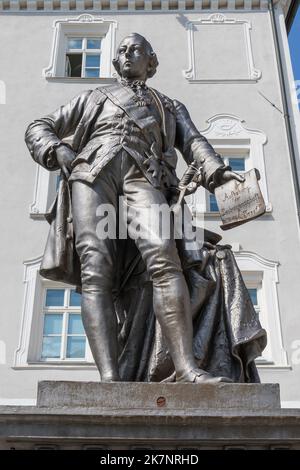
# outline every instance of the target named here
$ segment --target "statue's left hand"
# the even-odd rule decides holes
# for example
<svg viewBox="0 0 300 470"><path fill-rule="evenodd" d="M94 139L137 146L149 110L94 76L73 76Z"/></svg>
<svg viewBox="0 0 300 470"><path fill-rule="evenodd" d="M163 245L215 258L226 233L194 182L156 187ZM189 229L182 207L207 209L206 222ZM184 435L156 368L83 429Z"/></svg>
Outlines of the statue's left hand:
<svg viewBox="0 0 300 470"><path fill-rule="evenodd" d="M245 178L241 175L237 173L230 170L226 170L219 175L218 179L217 186L219 186L233 179L237 180L239 182L244 182L245 180Z"/></svg>

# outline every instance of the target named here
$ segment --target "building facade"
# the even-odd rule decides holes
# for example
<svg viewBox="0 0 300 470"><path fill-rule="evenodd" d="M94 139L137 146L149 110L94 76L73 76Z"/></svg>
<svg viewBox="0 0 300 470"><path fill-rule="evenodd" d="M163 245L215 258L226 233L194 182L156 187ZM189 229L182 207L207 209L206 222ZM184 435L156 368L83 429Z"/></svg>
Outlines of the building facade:
<svg viewBox="0 0 300 470"><path fill-rule="evenodd" d="M1 0L0 5L0 34L3 46L0 51L0 101L2 178L1 191L1 261L0 278L2 305L0 316L0 404L35 404L38 380L98 381L98 375L83 330L80 315L80 298L73 288L41 279L38 272L48 230L44 216L54 199L58 174L47 172L32 161L24 142L24 130L32 120L49 113L81 91L114 82L116 78L111 62L119 41L130 32L139 32L149 40L157 54L160 63L157 73L148 84L172 98L182 101L187 107L197 127L231 166L238 171L245 171L256 166L261 175L260 184L267 208L265 216L222 234L224 243L231 244L253 302L268 333L268 345L262 357L257 360L261 381L280 384L282 405L286 407L300 407L300 291L299 286L300 256L299 221L300 129L298 105L294 87L285 24L290 2L259 0L42 0ZM220 219L215 199L202 188L189 200L196 216L211 230L220 233ZM183 173L184 165L180 160L177 173Z"/></svg>

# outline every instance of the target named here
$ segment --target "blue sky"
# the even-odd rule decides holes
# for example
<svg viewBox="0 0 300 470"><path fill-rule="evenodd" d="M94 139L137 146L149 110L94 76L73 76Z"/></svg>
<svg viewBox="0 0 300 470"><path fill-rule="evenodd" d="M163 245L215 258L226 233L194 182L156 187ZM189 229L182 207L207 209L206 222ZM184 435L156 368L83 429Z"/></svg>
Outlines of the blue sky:
<svg viewBox="0 0 300 470"><path fill-rule="evenodd" d="M300 80L300 9L298 6L298 10L293 23L289 36L289 44L290 48L293 67L295 80Z"/></svg>

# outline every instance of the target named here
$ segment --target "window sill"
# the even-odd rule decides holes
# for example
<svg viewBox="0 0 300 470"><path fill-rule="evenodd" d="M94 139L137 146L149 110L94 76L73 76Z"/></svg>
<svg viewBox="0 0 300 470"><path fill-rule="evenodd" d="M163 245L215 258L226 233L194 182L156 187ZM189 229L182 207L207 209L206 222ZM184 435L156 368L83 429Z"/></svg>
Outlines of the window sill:
<svg viewBox="0 0 300 470"><path fill-rule="evenodd" d="M263 370L264 369L279 370L292 370L292 366L287 364L288 365L280 364L268 363L260 362L256 362L256 367Z"/></svg>
<svg viewBox="0 0 300 470"><path fill-rule="evenodd" d="M46 77L46 80L50 82L69 83L89 83L108 84L115 83L118 79L114 77L109 77L91 78L71 77Z"/></svg>
<svg viewBox="0 0 300 470"><path fill-rule="evenodd" d="M96 364L92 362L82 361L71 361L67 362L59 361L53 361L45 362L40 361L38 362L30 362L21 366L13 366L12 369L15 370L37 370L50 369L83 370L97 370ZM288 364L277 364L271 361L257 360L255 362L257 369L287 370L292 370L292 366Z"/></svg>
<svg viewBox="0 0 300 470"><path fill-rule="evenodd" d="M220 214L217 210L217 212L211 211L207 211L203 214L206 216L209 217L218 218L216 217L220 218Z"/></svg>
<svg viewBox="0 0 300 470"><path fill-rule="evenodd" d="M12 369L15 370L35 370L52 369L73 370L97 370L96 364L89 362L81 362L77 361L71 362L66 362L58 361L56 362L32 362L25 365L19 366L13 366Z"/></svg>

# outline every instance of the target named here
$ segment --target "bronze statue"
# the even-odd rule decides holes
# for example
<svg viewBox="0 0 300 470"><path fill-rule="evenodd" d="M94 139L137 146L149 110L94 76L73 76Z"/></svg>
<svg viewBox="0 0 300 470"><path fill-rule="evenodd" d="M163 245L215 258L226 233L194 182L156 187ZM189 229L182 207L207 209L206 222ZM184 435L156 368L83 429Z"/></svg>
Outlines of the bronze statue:
<svg viewBox="0 0 300 470"><path fill-rule="evenodd" d="M61 169L65 178L61 184L61 190L49 219L52 223L41 274L53 279L81 284L82 298L82 317L88 340L102 381L137 380L171 380L199 383L258 380L253 360L265 346L265 336L250 302L229 248L216 246L217 240L214 236L191 254L186 248L183 240L179 242L172 237L166 240L156 234L155 240L143 237L132 240L129 215L129 240L98 237L97 232L98 217L97 208L107 203L118 210L118 196L122 195L128 208L150 215L154 204L172 204L178 197L178 180L175 173L177 159L175 148L181 152L187 163L199 169L199 179L188 188L191 192L201 183L208 191L232 179L242 181L243 177L231 171L203 136L197 131L184 105L147 86L145 81L155 74L158 62L150 44L140 34L131 34L122 41L113 62L119 76L118 83L82 93L47 117L34 121L27 129L26 142L34 160L49 170ZM228 340L228 328L221 322L230 322L233 318L222 316L225 299L220 276L231 276L234 269L241 286L240 307ZM58 266L51 266L49 259L53 254L53 244L64 232L65 236L60 242ZM227 257L227 274L217 269L223 257ZM231 358L220 360L226 343ZM137 216L139 226L147 230L143 216ZM73 135L72 145L64 143L63 138ZM197 342L205 351L197 355ZM216 346L216 335L224 342ZM209 357L218 365L210 366ZM222 353L216 360L218 347ZM239 352L245 343L244 354ZM245 328L245 314L249 323ZM193 321L194 325L194 351L193 346ZM73 254L73 241L76 249Z"/></svg>

